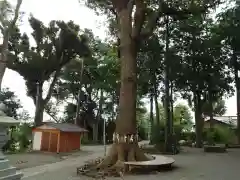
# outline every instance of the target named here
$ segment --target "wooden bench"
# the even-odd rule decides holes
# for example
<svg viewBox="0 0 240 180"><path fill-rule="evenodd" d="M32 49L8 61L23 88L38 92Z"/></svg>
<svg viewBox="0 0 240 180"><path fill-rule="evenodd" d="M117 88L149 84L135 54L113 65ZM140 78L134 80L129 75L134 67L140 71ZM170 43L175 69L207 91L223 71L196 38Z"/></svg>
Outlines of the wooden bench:
<svg viewBox="0 0 240 180"><path fill-rule="evenodd" d="M176 161L173 158L161 155L150 155L152 156L152 160L146 161L134 161L124 162L124 164L128 165L130 169L145 167L148 168L157 168L163 166L168 166L172 167L170 166Z"/></svg>

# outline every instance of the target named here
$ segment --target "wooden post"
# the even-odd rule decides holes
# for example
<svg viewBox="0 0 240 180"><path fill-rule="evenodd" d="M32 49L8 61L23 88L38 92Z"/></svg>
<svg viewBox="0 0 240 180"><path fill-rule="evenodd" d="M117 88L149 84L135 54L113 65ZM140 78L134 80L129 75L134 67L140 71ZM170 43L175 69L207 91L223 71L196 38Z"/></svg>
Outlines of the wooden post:
<svg viewBox="0 0 240 180"><path fill-rule="evenodd" d="M58 136L57 147L57 153L59 153L60 149L60 132L58 132Z"/></svg>
<svg viewBox="0 0 240 180"><path fill-rule="evenodd" d="M51 141L52 132L48 132L50 133L49 138L48 151L50 151Z"/></svg>

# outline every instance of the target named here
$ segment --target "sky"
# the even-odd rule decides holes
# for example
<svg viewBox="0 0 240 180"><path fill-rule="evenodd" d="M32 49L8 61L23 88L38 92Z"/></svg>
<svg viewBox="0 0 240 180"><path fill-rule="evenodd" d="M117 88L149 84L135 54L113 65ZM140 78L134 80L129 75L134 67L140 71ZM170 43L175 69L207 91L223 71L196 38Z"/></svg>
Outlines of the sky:
<svg viewBox="0 0 240 180"><path fill-rule="evenodd" d="M93 11L87 8L83 5L79 4L79 0L71 0L69 4L64 0L23 0L23 5L22 3L21 9L24 13L22 20L19 24L21 32L25 32L29 34L31 33L31 29L28 22L28 18L30 13L37 18L47 25L51 20L62 20L67 21L72 20L82 28L92 29L93 33L103 39L107 36L105 27L104 17L97 16ZM26 96L26 88L25 83L22 77L17 73L11 70L7 70L4 76L3 83L3 87L7 87L12 91L16 93L22 104L25 110L27 110L32 118L34 115L35 107L31 98ZM236 116L236 95L226 100L227 111L225 115L230 116ZM16 0L10 0L10 2L16 4ZM46 114L44 118L50 118ZM183 102L183 100L179 100L179 102Z"/></svg>

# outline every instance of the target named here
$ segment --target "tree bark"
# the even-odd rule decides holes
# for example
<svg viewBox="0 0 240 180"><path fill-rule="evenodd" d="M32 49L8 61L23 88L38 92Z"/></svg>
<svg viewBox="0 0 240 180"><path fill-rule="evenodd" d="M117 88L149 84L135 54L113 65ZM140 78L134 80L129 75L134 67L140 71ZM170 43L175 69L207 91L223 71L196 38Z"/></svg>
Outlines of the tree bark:
<svg viewBox="0 0 240 180"><path fill-rule="evenodd" d="M42 99L40 100L39 101L37 107L36 105L35 114L34 121L36 126L38 126L42 125L43 120L44 108L44 104Z"/></svg>
<svg viewBox="0 0 240 180"><path fill-rule="evenodd" d="M36 87L37 89L37 91L35 99L35 113L34 122L36 126L38 126L42 125L43 118L44 108L44 101L42 97L42 91L43 91L42 89L43 83L37 83Z"/></svg>
<svg viewBox="0 0 240 180"><path fill-rule="evenodd" d="M120 29L120 48L121 70L121 85L120 89L119 110L119 115L116 121L116 132L120 134L135 134L137 129L136 128L136 71L136 45L134 41L131 36L132 29L131 20L130 14L127 8L123 8L118 14Z"/></svg>
<svg viewBox="0 0 240 180"><path fill-rule="evenodd" d="M37 90L36 97L33 97L35 105L35 113L34 122L36 126L38 126L42 124L43 120L43 116L45 108L45 106L49 101L52 95L54 88L55 85L59 74L60 72L60 68L59 70L55 72L54 76L49 88L47 95L45 99L43 99L43 82L38 82L36 85Z"/></svg>
<svg viewBox="0 0 240 180"><path fill-rule="evenodd" d="M213 126L214 121L213 123L214 120L213 115L213 96L211 88L209 91L209 103L208 101L209 105L209 111L210 115L209 113L210 117L210 131L213 131L214 125Z"/></svg>
<svg viewBox="0 0 240 180"><path fill-rule="evenodd" d="M153 95L151 92L150 99L150 139L149 137L150 141L150 144L152 144L152 137L154 124L154 120L153 117L154 119L153 114Z"/></svg>
<svg viewBox="0 0 240 180"><path fill-rule="evenodd" d="M170 81L170 102L171 106L170 104L171 110L171 123L172 129L174 129L173 127L174 125L174 121L173 123L174 119L174 108L173 93L173 83L174 82Z"/></svg>
<svg viewBox="0 0 240 180"><path fill-rule="evenodd" d="M75 125L78 125L78 122L80 118L81 101L81 96L82 84L82 80L84 68L84 61L82 58L81 62L81 66L80 79L79 91L78 92L77 103L76 116L74 121ZM84 121L85 123L85 120Z"/></svg>
<svg viewBox="0 0 240 180"><path fill-rule="evenodd" d="M166 22L166 33L165 38L166 42L165 47L166 47L165 52L165 83L164 81L165 89L165 112L166 116L165 133L165 151L167 152L171 152L172 150L172 128L173 130L172 125L171 113L171 109L170 104L171 106L170 91L169 78L170 74L169 70L169 61L168 57L169 45L169 17L167 16L165 20Z"/></svg>
<svg viewBox="0 0 240 180"><path fill-rule="evenodd" d="M198 148L202 148L202 130L203 126L201 114L201 101L199 92L196 91L196 90L193 92L194 96L194 101L195 117L195 122L196 138L196 147Z"/></svg>
<svg viewBox="0 0 240 180"><path fill-rule="evenodd" d="M153 77L153 85L154 95L153 93L154 97L155 108L156 116L156 124L159 128L160 124L160 118L159 113L160 115L159 111L158 100L158 92L156 79L156 75L154 72Z"/></svg>
<svg viewBox="0 0 240 180"><path fill-rule="evenodd" d="M93 137L94 142L97 142L99 138L98 139L99 132L98 134L99 130L98 132L99 122L101 121L102 113L103 97L103 92L104 91L100 90L100 95L99 104L97 116L97 121L94 125L95 127L95 132L94 130L93 134L94 132Z"/></svg>
<svg viewBox="0 0 240 180"><path fill-rule="evenodd" d="M238 144L240 144L240 82L238 72L238 65L236 53L234 50L233 54L233 58L232 56L233 60L234 70L234 75L236 90L236 94L237 110L237 134Z"/></svg>

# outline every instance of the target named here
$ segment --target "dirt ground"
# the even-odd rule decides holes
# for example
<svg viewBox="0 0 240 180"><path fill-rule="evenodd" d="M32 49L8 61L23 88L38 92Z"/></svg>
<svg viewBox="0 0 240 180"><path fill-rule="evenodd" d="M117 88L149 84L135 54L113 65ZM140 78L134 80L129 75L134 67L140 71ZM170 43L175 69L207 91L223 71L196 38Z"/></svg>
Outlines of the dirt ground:
<svg viewBox="0 0 240 180"><path fill-rule="evenodd" d="M59 154L47 152L32 152L26 153L12 154L8 154L6 155L10 162L10 164L16 167L18 168L16 169L21 169L38 166L46 164L49 164L61 161L76 156L76 157L81 156L85 156L94 152L89 151L86 151L80 150L82 151L78 151L70 153L61 153Z"/></svg>

